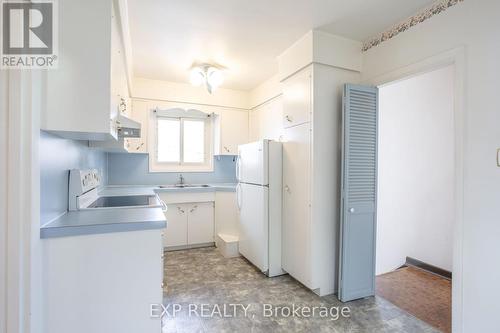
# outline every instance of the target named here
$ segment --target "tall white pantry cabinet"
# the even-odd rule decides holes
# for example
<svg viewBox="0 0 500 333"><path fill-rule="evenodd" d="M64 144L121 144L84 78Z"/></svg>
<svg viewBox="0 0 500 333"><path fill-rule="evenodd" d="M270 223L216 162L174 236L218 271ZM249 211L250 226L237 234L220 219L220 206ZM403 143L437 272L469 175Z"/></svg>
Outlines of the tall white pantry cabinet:
<svg viewBox="0 0 500 333"><path fill-rule="evenodd" d="M337 291L338 259L338 251L340 176L342 88L345 82L357 82L359 77L357 72L320 64L313 63L282 81L284 138L283 153L283 253L282 264L285 271L316 293L321 296L333 293Z"/></svg>

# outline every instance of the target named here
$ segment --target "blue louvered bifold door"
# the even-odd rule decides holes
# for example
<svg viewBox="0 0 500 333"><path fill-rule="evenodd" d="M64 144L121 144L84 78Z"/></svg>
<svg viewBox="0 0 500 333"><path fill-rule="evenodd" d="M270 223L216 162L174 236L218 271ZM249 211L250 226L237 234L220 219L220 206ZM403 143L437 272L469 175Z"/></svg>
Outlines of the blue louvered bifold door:
<svg viewBox="0 0 500 333"><path fill-rule="evenodd" d="M339 299L344 302L373 295L375 290L375 257L376 223L377 167L378 98L378 88L347 84L344 88L343 105L343 135L342 168L341 237L339 291Z"/></svg>

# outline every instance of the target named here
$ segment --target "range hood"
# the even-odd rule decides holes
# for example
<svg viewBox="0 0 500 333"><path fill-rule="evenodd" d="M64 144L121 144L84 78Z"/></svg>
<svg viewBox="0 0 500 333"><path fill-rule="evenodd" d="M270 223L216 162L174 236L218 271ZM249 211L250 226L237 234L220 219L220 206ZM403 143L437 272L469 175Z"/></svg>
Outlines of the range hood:
<svg viewBox="0 0 500 333"><path fill-rule="evenodd" d="M117 125L118 133L118 137L121 138L140 138L141 136L141 124L125 116L126 115L119 114L116 121Z"/></svg>

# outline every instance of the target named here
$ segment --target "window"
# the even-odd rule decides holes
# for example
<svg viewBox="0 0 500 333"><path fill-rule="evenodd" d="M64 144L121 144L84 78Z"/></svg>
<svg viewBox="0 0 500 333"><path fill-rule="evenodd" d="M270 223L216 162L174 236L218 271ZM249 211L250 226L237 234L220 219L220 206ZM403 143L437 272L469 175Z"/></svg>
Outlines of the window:
<svg viewBox="0 0 500 333"><path fill-rule="evenodd" d="M212 160L211 142L212 138L211 131L211 122L209 117L201 118L194 118L172 117L160 115L154 117L156 125L155 149L154 156L150 153L150 171L155 172L168 172L213 171Z"/></svg>
<svg viewBox="0 0 500 333"><path fill-rule="evenodd" d="M205 134L204 121L200 120L187 120L187 119L183 121L183 161L186 163L203 163L205 158L204 155L204 140Z"/></svg>
<svg viewBox="0 0 500 333"><path fill-rule="evenodd" d="M157 121L157 161L161 163L163 162L170 163L178 163L181 161L180 148L180 141L181 123L180 119L159 118Z"/></svg>

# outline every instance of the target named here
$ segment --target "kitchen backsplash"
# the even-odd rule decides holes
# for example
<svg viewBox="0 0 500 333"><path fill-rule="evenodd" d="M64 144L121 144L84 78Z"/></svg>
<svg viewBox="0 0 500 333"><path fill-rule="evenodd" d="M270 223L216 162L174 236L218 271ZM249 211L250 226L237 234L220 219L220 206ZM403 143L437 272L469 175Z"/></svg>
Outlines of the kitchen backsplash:
<svg viewBox="0 0 500 333"><path fill-rule="evenodd" d="M211 183L236 183L234 156L226 156L214 157L214 172L188 172L150 173L148 165L149 161L147 154L132 154L108 153L108 185L150 185L173 184L179 182L179 175L182 174L186 183L198 184Z"/></svg>
<svg viewBox="0 0 500 333"><path fill-rule="evenodd" d="M40 177L41 197L40 201L41 225L45 224L63 213L68 209L68 196L69 170L75 168L83 169L94 168L99 169L102 176L103 184L107 183L107 162L106 153L90 149L87 141L79 141L64 139L41 130L40 135L39 153L40 157Z"/></svg>

